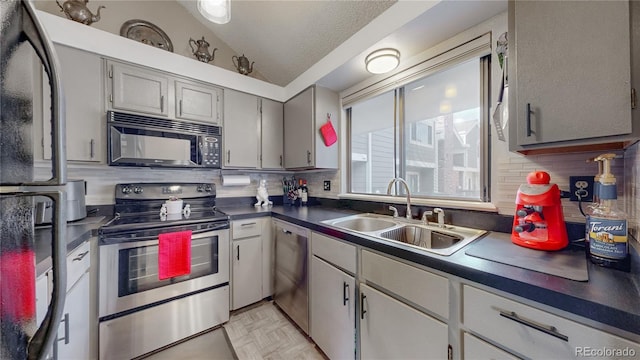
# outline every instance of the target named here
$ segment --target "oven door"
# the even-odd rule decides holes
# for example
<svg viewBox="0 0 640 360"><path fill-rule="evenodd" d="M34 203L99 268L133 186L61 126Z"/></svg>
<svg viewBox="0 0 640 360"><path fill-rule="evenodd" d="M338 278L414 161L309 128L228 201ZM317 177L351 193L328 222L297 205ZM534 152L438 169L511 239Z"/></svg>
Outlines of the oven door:
<svg viewBox="0 0 640 360"><path fill-rule="evenodd" d="M99 295L99 318L110 317L124 311L155 305L217 287L228 285L229 279L229 228L221 230L203 230L193 232L191 242L191 274L163 280L159 280L158 271L158 237L150 240L109 243L100 246Z"/></svg>

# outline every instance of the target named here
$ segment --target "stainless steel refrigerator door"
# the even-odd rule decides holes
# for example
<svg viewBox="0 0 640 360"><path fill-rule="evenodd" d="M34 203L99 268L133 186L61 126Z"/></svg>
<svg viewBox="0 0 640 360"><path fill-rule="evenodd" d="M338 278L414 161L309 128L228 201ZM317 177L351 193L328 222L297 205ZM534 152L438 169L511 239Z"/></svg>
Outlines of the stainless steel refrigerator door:
<svg viewBox="0 0 640 360"><path fill-rule="evenodd" d="M15 264L20 270L15 274L28 273L28 279L35 275L34 262L28 263L25 259L33 256L33 197L37 195L50 197L55 203L54 213L52 250L53 282L52 299L42 324L34 333L35 319L32 315L30 300L26 299L18 304L8 297L21 285L7 272L1 272L2 298L0 302L3 306L0 315L1 330L0 357L12 359L41 359L53 344L62 313L66 288L66 196L64 186L66 182L66 168L64 114L64 103L57 62L53 48L36 16L31 4L27 1L0 1L0 105L0 201L3 208L0 220L0 266L10 266L19 254L27 254ZM31 57L35 51L52 81L52 125L53 163L52 178L44 182L33 182L33 148L32 129L33 121ZM14 283L15 289L3 287ZM27 290L31 288L30 284L24 286ZM13 312L10 308L22 309Z"/></svg>

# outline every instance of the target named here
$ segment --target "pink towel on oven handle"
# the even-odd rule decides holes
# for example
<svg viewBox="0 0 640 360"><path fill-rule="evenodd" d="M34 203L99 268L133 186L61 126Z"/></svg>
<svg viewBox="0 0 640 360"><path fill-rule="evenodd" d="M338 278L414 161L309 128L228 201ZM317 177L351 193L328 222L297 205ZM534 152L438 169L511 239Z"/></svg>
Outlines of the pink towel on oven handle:
<svg viewBox="0 0 640 360"><path fill-rule="evenodd" d="M185 231L159 234L158 267L158 274L159 280L162 280L179 276L191 274L191 240L192 230Z"/></svg>

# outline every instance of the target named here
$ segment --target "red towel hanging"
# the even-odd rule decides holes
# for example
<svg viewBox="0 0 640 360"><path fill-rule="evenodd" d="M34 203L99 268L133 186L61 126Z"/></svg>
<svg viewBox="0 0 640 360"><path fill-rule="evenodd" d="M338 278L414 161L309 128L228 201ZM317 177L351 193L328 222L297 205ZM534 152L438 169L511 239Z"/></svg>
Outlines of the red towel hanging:
<svg viewBox="0 0 640 360"><path fill-rule="evenodd" d="M187 231L159 234L158 271L158 276L160 280L190 274L191 270L191 240L192 230Z"/></svg>
<svg viewBox="0 0 640 360"><path fill-rule="evenodd" d="M331 122L331 114L327 114L327 122L323 125L320 128L321 133L325 144L325 146L329 147L337 141L337 135L335 130Z"/></svg>

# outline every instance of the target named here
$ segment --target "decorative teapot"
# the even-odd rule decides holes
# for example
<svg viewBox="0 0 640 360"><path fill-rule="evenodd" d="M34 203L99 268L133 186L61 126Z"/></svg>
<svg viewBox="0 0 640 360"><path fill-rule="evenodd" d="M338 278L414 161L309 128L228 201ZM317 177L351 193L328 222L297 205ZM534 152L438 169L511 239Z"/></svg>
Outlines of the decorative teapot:
<svg viewBox="0 0 640 360"><path fill-rule="evenodd" d="M207 63L214 60L215 51L218 49L214 48L211 54L208 53L210 44L202 36L202 40L194 40L190 37L189 44L193 53L199 61Z"/></svg>
<svg viewBox="0 0 640 360"><path fill-rule="evenodd" d="M56 0L56 2L60 8L62 12L64 12L68 19L85 24L85 25L89 25L100 20L100 10L106 6L99 6L95 15L88 9L87 4L88 0L69 0L65 1L62 5Z"/></svg>
<svg viewBox="0 0 640 360"><path fill-rule="evenodd" d="M234 65L240 74L247 75L252 72L254 62L251 62L251 64L249 64L249 60L243 55L239 57L238 57L234 55L232 58Z"/></svg>

